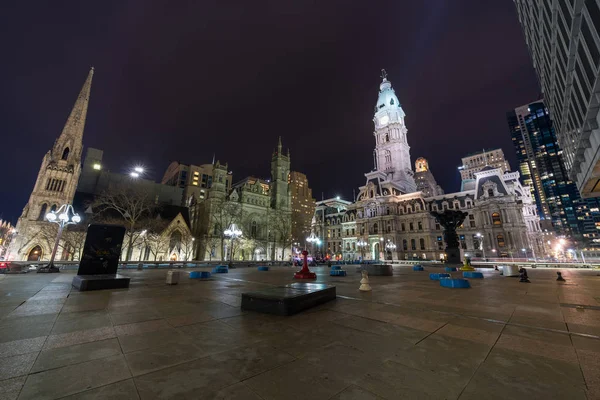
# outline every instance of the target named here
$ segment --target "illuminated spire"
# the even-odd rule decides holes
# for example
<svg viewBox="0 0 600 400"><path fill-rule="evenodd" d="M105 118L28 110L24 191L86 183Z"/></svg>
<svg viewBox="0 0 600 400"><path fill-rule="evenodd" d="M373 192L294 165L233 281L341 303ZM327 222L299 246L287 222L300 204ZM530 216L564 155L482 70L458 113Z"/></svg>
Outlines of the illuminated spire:
<svg viewBox="0 0 600 400"><path fill-rule="evenodd" d="M75 159L79 159L82 151L82 141L86 119L91 89L92 80L95 68L91 67L86 80L66 122L60 136L56 141L53 150L53 156L60 157L64 155L65 149L69 149L67 153L75 157Z"/></svg>

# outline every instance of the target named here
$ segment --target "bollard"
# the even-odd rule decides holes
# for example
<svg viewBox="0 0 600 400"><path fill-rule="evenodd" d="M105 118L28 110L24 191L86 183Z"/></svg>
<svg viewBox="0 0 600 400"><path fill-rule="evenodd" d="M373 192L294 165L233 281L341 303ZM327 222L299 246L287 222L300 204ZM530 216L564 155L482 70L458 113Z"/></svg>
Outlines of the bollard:
<svg viewBox="0 0 600 400"><path fill-rule="evenodd" d="M526 269L523 267L521 267L520 271L519 269L520 277L520 281L518 282L526 283L530 283L530 281L529 281Z"/></svg>
<svg viewBox="0 0 600 400"><path fill-rule="evenodd" d="M562 276L561 272L559 271L557 271L557 279L555 280L559 281L563 281L564 283L565 279Z"/></svg>
<svg viewBox="0 0 600 400"><path fill-rule="evenodd" d="M168 272L167 270L166 283L166 284L173 285L174 285L178 284L179 280L179 271L169 270Z"/></svg>
<svg viewBox="0 0 600 400"><path fill-rule="evenodd" d="M362 278L360 282L361 284L359 288L360 291L367 292L372 290L371 286L369 284L368 272L364 270L362 272L361 270Z"/></svg>
<svg viewBox="0 0 600 400"><path fill-rule="evenodd" d="M301 270L296 272L294 275L295 280L296 279L316 279L316 273L310 271L308 267L307 257L308 253L306 250L302 250L303 260L303 266Z"/></svg>
<svg viewBox="0 0 600 400"><path fill-rule="evenodd" d="M137 270L143 270L143 263L138 263Z"/></svg>
<svg viewBox="0 0 600 400"><path fill-rule="evenodd" d="M497 264L496 266L495 264L494 269L495 271L499 271Z"/></svg>

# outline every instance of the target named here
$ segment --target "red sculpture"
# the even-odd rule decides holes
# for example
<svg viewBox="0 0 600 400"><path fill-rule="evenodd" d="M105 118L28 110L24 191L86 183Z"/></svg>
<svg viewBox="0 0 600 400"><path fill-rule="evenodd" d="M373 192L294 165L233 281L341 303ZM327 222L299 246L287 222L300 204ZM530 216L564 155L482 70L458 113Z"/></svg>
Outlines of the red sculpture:
<svg viewBox="0 0 600 400"><path fill-rule="evenodd" d="M308 255L308 251L304 250L303 249L302 254L304 258L303 262L303 266L301 270L295 273L294 278L297 279L316 279L316 274L310 271L308 267L307 257Z"/></svg>

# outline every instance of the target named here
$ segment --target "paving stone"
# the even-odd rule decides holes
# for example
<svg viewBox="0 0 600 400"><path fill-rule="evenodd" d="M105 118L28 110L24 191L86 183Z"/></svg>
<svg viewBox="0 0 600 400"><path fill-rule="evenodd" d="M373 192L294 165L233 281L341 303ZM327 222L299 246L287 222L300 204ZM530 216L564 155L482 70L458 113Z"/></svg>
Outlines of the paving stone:
<svg viewBox="0 0 600 400"><path fill-rule="evenodd" d="M165 329L170 327L165 320L155 320L128 324L115 326L114 329L117 335L117 336L121 336L137 334L147 332L156 331L161 329Z"/></svg>
<svg viewBox="0 0 600 400"><path fill-rule="evenodd" d="M37 400L54 399L78 393L83 391L117 382L131 377L131 376L123 355L119 355L49 370L30 375L25 384L19 397L20 400Z"/></svg>
<svg viewBox="0 0 600 400"><path fill-rule="evenodd" d="M262 342L254 345L237 348L210 356L210 359L215 361L234 377L240 380L243 380L292 361L296 358L281 350L276 349L267 344Z"/></svg>
<svg viewBox="0 0 600 400"><path fill-rule="evenodd" d="M384 400L383 398L365 389L355 385L351 385L335 396L330 399L333 400Z"/></svg>
<svg viewBox="0 0 600 400"><path fill-rule="evenodd" d="M43 349L45 350L90 342L112 338L117 336L113 327L104 327L102 328L71 332L62 334L52 335L48 337Z"/></svg>
<svg viewBox="0 0 600 400"><path fill-rule="evenodd" d="M70 396L62 398L64 400L102 400L106 399L113 400L137 400L139 397L133 379L126 380L111 384Z"/></svg>
<svg viewBox="0 0 600 400"><path fill-rule="evenodd" d="M346 388L349 384L337 378L331 371L324 367L310 363L301 359L284 365L279 368L273 369L243 382L262 398L266 400L276 399L299 400L309 399L314 400L329 399Z"/></svg>
<svg viewBox="0 0 600 400"><path fill-rule="evenodd" d="M121 350L117 338L102 340L76 345L65 347L61 347L43 351L39 355L31 371L33 373L64 366L121 354Z"/></svg>
<svg viewBox="0 0 600 400"><path fill-rule="evenodd" d="M189 362L148 374L134 378L141 399L165 399L169 398L176 399L197 399L204 394L209 394L229 386L237 382L238 380L225 371L216 361L206 358Z"/></svg>
<svg viewBox="0 0 600 400"><path fill-rule="evenodd" d="M0 358L0 380L7 379L28 374L38 354L38 351L33 353L24 354L8 357Z"/></svg>
<svg viewBox="0 0 600 400"><path fill-rule="evenodd" d="M0 400L16 400L26 379L26 376L20 376L22 377L17 377L9 379L4 380L0 380Z"/></svg>
<svg viewBox="0 0 600 400"><path fill-rule="evenodd" d="M0 343L0 358L5 357L28 353L35 352L39 352L42 348L47 337L45 335L40 337L17 340L8 342Z"/></svg>

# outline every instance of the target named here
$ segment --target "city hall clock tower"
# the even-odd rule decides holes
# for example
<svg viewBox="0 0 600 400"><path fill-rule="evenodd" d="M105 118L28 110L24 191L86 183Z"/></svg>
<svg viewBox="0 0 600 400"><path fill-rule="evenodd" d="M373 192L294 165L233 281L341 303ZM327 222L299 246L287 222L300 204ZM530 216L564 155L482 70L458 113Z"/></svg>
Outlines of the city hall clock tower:
<svg viewBox="0 0 600 400"><path fill-rule="evenodd" d="M413 177L412 164L410 158L410 148L407 142L407 129L405 123L405 114L392 87L391 82L387 80L387 74L382 69L382 80L373 118L375 128L374 133L376 143L374 155L375 170L367 174L367 180L372 181L375 177L379 183L388 183L395 193L410 193L416 191L416 185Z"/></svg>

